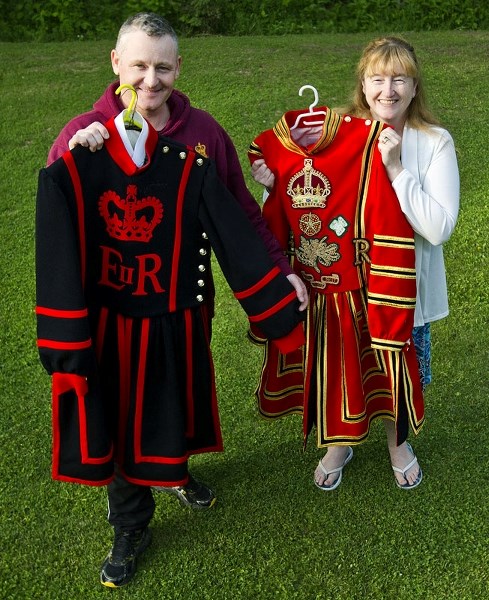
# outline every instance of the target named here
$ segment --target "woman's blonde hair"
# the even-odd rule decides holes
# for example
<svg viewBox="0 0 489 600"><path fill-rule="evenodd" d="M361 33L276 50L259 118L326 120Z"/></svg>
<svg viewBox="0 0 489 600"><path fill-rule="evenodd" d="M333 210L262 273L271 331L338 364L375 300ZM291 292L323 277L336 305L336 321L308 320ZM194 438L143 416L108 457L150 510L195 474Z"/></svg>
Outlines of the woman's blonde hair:
<svg viewBox="0 0 489 600"><path fill-rule="evenodd" d="M376 39L370 42L365 48L357 66L357 82L353 93L351 105L339 111L363 118L371 116L369 106L366 100L362 85L365 78L371 76L376 73L396 75L402 74L413 78L416 84L416 93L408 108L406 123L412 127L420 129L439 124L438 120L434 116L428 107L426 99L418 61L413 46L401 37L389 36Z"/></svg>

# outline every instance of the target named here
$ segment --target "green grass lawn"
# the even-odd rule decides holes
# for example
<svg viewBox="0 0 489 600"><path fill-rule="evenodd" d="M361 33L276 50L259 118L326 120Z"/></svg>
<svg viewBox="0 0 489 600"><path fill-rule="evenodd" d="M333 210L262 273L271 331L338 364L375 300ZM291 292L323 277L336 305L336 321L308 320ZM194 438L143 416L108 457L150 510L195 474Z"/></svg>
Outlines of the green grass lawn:
<svg viewBox="0 0 489 600"><path fill-rule="evenodd" d="M476 600L489 598L489 480L487 456L489 445L488 351L489 298L488 294L489 176L487 153L489 113L487 63L489 52L489 32L429 32L408 35L420 57L432 107L455 138L461 171L462 207L457 229L445 248L451 307L450 317L434 325L434 381L426 396L426 425L413 443L426 476L422 486L411 493L396 488L380 424L375 427L368 442L357 448L338 491L323 494L314 487L311 474L322 452L314 447L314 438L302 453L300 417L291 417L272 424L258 418L253 395L261 363L261 351L246 340L247 320L216 269L218 293L213 342L225 452L192 459L193 472L216 489L219 503L207 514L191 513L166 494L157 498L153 544L141 559L137 577L129 587L112 593L98 584L98 569L111 543L112 533L106 521L106 490L51 481L50 384L38 361L35 344L34 217L37 174L57 133L69 118L90 108L112 78L109 60L111 42L50 44L1 44L0 187L0 316L0 402L0 595L1 599L87 600L114 593L120 598L197 600L298 599ZM344 103L353 85L353 71L360 52L371 34L344 35L182 39L183 69L178 85L198 107L210 111L235 140L250 188L258 199L262 190L251 181L246 155L248 144L261 131L272 126L284 111L309 105L309 97L298 97L299 87L310 83L318 89L321 103L334 106Z"/></svg>

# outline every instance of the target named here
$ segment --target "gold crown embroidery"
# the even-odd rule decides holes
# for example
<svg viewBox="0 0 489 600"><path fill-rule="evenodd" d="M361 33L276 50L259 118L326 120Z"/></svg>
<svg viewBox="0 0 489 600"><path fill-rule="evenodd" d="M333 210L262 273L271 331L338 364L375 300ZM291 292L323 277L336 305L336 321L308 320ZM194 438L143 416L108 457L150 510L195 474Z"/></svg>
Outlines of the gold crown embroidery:
<svg viewBox="0 0 489 600"><path fill-rule="evenodd" d="M287 188L287 193L292 199L292 208L324 208L327 196L331 193L331 186L329 181L325 175L319 171L313 168L312 159L305 158L304 161L304 168L293 176L289 181ZM303 185L300 184L302 179Z"/></svg>

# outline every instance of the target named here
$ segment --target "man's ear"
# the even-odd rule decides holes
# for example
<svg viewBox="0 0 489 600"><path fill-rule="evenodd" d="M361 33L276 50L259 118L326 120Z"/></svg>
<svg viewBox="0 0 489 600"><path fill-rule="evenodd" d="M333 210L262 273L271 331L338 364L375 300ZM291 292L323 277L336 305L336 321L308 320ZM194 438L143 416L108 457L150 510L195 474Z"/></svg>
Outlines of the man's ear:
<svg viewBox="0 0 489 600"><path fill-rule="evenodd" d="M119 75L119 57L115 49L113 49L110 56L111 60L112 68L115 75Z"/></svg>
<svg viewBox="0 0 489 600"><path fill-rule="evenodd" d="M182 62L182 57L180 56L178 56L177 61L177 66L175 72L175 80L176 78L177 80L180 75L181 66Z"/></svg>

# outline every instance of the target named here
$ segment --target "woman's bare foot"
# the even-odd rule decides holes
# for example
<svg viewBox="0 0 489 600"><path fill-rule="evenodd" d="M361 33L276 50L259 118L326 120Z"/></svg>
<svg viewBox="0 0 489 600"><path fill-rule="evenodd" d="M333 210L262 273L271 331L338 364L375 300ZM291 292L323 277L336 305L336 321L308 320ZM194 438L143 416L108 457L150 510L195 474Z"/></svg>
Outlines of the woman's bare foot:
<svg viewBox="0 0 489 600"><path fill-rule="evenodd" d="M389 447L389 451L391 459L391 464L398 470L394 470L394 474L398 483L402 487L412 487L420 480L421 474L421 469L410 445L406 441L399 446ZM409 468L405 469L410 463L414 463Z"/></svg>
<svg viewBox="0 0 489 600"><path fill-rule="evenodd" d="M326 454L320 462L322 469L319 464L314 473L314 479L317 486L323 489L333 489L338 486L336 484L341 477L343 467L352 459L353 452L350 446L330 446Z"/></svg>
<svg viewBox="0 0 489 600"><path fill-rule="evenodd" d="M392 467L400 470L401 472L394 470L394 475L399 486L408 489L412 487L416 487L421 482L422 476L422 472L419 464L410 445L406 441L397 446L397 435L395 422L389 419L384 419L384 425L386 433L391 462Z"/></svg>

